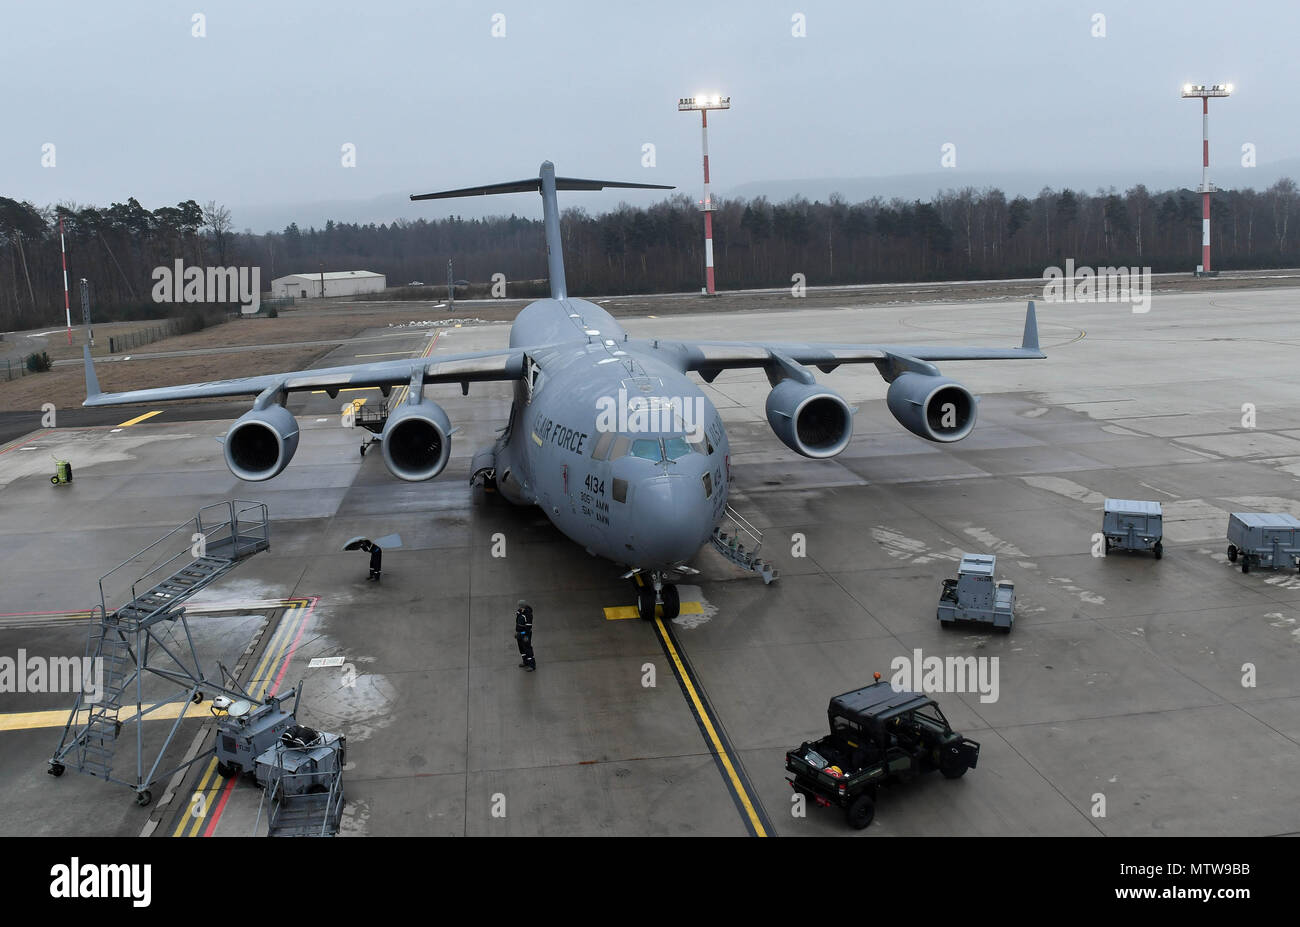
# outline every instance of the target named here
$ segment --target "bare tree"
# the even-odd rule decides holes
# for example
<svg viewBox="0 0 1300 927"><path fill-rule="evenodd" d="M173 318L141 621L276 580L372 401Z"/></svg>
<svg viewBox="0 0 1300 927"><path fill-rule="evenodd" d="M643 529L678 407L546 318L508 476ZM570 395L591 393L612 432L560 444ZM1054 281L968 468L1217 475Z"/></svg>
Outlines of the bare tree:
<svg viewBox="0 0 1300 927"><path fill-rule="evenodd" d="M231 227L231 215L229 210L219 205L214 201L210 201L203 207L203 218L204 226L211 234L218 253L218 266L226 266L226 253L227 243Z"/></svg>

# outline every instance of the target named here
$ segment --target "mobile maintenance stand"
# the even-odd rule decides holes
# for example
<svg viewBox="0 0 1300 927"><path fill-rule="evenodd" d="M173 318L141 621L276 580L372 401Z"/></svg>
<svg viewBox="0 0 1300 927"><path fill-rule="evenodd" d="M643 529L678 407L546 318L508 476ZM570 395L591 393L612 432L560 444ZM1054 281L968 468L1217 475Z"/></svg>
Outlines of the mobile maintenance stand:
<svg viewBox="0 0 1300 927"><path fill-rule="evenodd" d="M1112 549L1125 550L1152 551L1157 560L1162 558L1163 550L1162 506L1157 502L1134 500L1106 499L1104 504L1103 533L1105 540L1105 554L1109 554Z"/></svg>
<svg viewBox="0 0 1300 927"><path fill-rule="evenodd" d="M370 432L371 436L363 440L360 446L360 454L363 458L372 444L379 443L389 416L387 405L387 396L384 401L380 406L372 407L368 404L357 404L353 406L352 419L353 427L360 427Z"/></svg>
<svg viewBox="0 0 1300 927"><path fill-rule="evenodd" d="M199 705L209 690L236 699L249 699L224 672L220 683L204 677L182 603L220 578L245 559L269 547L269 522L265 503L232 501L203 507L198 513L100 578L101 602L90 612L93 625L86 645L86 666L102 665L102 690L97 701L90 700L82 685L47 771L57 778L68 768L132 788L138 806L149 805L155 784L213 754L211 749L169 769L159 771L191 704ZM146 722L175 716L159 746L146 746ZM118 740L128 738L134 741L134 757L124 763L117 759ZM107 604L123 586L127 602L109 611ZM149 564L134 581L128 577L143 564ZM156 679L173 695L161 694ZM134 761L133 773L121 769Z"/></svg>

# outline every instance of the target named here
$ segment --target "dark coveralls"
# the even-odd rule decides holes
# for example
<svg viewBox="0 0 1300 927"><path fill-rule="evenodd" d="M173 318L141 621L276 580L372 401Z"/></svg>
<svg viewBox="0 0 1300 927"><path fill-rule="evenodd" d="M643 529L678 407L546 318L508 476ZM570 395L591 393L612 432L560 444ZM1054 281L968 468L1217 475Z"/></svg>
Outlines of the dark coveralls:
<svg viewBox="0 0 1300 927"><path fill-rule="evenodd" d="M522 660L519 666L533 672L536 667L532 643L533 613L530 606L525 606L516 610L515 623L515 635L518 647Z"/></svg>
<svg viewBox="0 0 1300 927"><path fill-rule="evenodd" d="M370 546L370 552L369 573L368 580L379 582L381 575L382 550L379 546L372 543Z"/></svg>

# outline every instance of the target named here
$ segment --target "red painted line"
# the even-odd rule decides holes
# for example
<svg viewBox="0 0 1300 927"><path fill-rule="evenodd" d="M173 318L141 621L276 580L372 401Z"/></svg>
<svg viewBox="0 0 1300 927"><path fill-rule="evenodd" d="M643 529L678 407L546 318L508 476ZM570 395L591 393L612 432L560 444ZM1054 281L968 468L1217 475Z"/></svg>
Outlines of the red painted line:
<svg viewBox="0 0 1300 927"><path fill-rule="evenodd" d="M15 617L74 616L74 617L89 616L91 611L83 609L78 610L8 613L0 613L0 618ZM245 608L254 607L257 603L236 601L219 603L191 603L191 608L195 611L201 613L206 611L227 610L234 608ZM283 600L264 600L275 607L287 607L295 605L309 605L312 601L309 597Z"/></svg>
<svg viewBox="0 0 1300 927"><path fill-rule="evenodd" d="M31 442L53 433L54 429L48 429L0 451L0 455L5 454L24 446Z"/></svg>
<svg viewBox="0 0 1300 927"><path fill-rule="evenodd" d="M269 694L273 694L277 691L289 663L301 639L319 597L306 597L301 599L285 600L290 603L309 603L307 611L303 614L298 631L293 642L285 656L279 673L273 685L269 690ZM211 812L209 821L201 836L208 837L213 835L238 778L227 781L217 805Z"/></svg>
<svg viewBox="0 0 1300 927"><path fill-rule="evenodd" d="M277 692L293 656L300 642L319 597L311 597L309 607L300 622L299 628L293 642L285 655L280 669L272 686L269 690L269 695Z"/></svg>
<svg viewBox="0 0 1300 927"><path fill-rule="evenodd" d="M212 836L237 781L237 777L227 781L222 791L222 794L217 805L213 810L208 823L201 836L206 837Z"/></svg>

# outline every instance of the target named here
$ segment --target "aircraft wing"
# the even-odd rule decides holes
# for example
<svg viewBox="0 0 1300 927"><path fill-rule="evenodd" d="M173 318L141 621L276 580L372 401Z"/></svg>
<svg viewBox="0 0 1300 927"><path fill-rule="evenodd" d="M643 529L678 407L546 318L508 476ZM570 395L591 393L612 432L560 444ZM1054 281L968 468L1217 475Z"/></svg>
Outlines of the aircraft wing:
<svg viewBox="0 0 1300 927"><path fill-rule="evenodd" d="M695 370L709 383L724 369L760 367L772 372L784 369L787 374L796 373L796 368L811 364L827 374L842 364L875 363L886 380L892 381L898 374L909 370L933 375L938 371L928 362L956 360L1039 359L1047 356L1040 350L1034 304L1030 302L1026 313L1022 345L1012 348L868 344L725 342L721 341L694 341L671 344L661 341L660 347L678 352L684 371Z"/></svg>
<svg viewBox="0 0 1300 927"><path fill-rule="evenodd" d="M319 390L335 396L340 389L378 387L386 392L393 387L420 381L424 384L519 379L523 376L524 350L514 349L471 353L314 369L167 387L148 388L115 393L100 392L93 362L87 346L84 350L87 397L83 405L91 407L183 400L268 395L306 390Z"/></svg>

